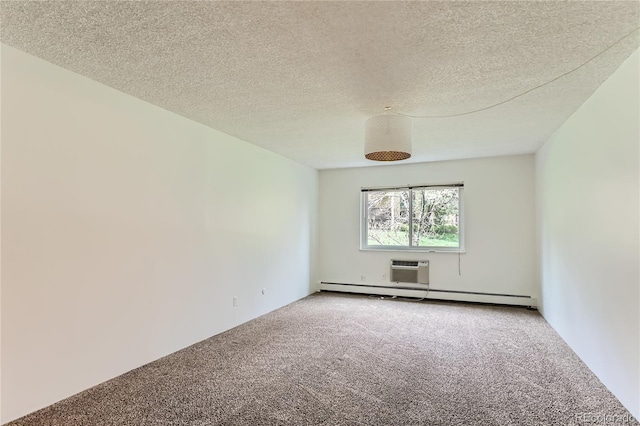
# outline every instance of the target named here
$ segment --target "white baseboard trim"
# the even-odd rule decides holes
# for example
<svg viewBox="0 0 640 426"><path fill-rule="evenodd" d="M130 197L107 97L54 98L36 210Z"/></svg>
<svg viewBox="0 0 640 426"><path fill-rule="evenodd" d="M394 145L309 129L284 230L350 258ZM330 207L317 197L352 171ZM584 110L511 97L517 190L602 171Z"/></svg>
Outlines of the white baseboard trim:
<svg viewBox="0 0 640 426"><path fill-rule="evenodd" d="M471 292L450 290L434 289L427 290L423 289L407 288L399 286L395 287L357 284L320 282L319 291L329 291L379 295L384 296L390 296L420 298L439 300L457 301L481 303L520 306L535 308L537 307L537 299L532 297L523 295L511 295L477 292Z"/></svg>

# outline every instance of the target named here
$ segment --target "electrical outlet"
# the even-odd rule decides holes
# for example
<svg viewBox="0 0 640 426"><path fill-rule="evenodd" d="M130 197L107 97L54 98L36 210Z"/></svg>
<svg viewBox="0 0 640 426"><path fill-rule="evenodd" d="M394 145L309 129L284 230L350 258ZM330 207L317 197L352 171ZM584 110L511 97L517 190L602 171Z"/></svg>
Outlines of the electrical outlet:
<svg viewBox="0 0 640 426"><path fill-rule="evenodd" d="M361 275L360 279L362 280L360 281L366 281L366 277L365 275Z"/></svg>
<svg viewBox="0 0 640 426"><path fill-rule="evenodd" d="M386 280L386 275L384 272L381 276L382 280Z"/></svg>
<svg viewBox="0 0 640 426"><path fill-rule="evenodd" d="M237 296L233 296L233 306L236 307L238 303L238 300Z"/></svg>

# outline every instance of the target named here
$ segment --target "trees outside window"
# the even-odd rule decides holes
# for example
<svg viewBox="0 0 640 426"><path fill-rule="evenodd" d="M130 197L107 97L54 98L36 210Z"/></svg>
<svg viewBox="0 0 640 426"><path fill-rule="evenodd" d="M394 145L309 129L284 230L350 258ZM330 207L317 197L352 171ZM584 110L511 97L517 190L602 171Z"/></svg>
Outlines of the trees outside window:
<svg viewBox="0 0 640 426"><path fill-rule="evenodd" d="M462 213L462 184L454 186L426 186L388 189L371 189L363 190L362 197L364 219L363 221L361 249L394 249L454 251L460 251L462 247L461 219Z"/></svg>

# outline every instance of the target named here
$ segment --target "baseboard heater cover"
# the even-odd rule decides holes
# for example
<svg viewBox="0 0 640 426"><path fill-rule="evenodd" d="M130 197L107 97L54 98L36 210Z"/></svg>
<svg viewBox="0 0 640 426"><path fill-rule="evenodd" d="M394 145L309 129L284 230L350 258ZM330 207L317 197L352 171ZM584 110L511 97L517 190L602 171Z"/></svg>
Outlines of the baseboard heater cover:
<svg viewBox="0 0 640 426"><path fill-rule="evenodd" d="M418 289L410 287L396 286L386 286L359 284L343 283L321 282L319 288L322 291L330 291L391 296L424 298L438 300L445 300L495 304L519 306L532 307L537 307L537 299L530 296L479 292L454 290L436 289Z"/></svg>

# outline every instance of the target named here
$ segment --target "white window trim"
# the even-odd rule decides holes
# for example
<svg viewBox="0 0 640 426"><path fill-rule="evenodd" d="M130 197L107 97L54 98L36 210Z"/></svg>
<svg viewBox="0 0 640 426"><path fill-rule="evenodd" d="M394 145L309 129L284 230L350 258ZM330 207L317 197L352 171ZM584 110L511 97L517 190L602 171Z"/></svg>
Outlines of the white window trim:
<svg viewBox="0 0 640 426"><path fill-rule="evenodd" d="M431 185L415 185L384 187L361 188L360 203L361 207L360 222L360 251L390 251L413 252L432 252L455 253L466 253L465 249L464 226L465 222L464 207L464 183L455 183ZM459 247L416 246L396 246L368 245L368 212L366 200L368 192L417 189L420 188L457 188L459 192ZM409 197L411 204L413 197ZM410 234L413 228L410 227Z"/></svg>

